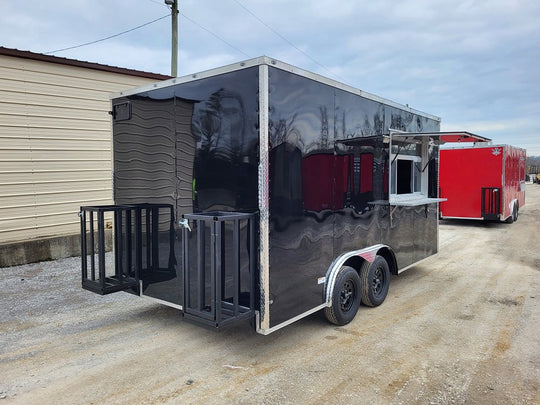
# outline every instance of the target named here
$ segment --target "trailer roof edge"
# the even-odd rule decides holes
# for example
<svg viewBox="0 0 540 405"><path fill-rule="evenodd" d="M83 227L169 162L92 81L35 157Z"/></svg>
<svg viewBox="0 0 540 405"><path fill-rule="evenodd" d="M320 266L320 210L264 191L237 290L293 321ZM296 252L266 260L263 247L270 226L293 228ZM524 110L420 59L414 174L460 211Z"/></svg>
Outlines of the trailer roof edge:
<svg viewBox="0 0 540 405"><path fill-rule="evenodd" d="M267 56L258 57L203 71L179 77L173 78L152 84L117 92L110 95L110 99L127 96L184 83L218 75L256 66L265 65L273 67L337 88L357 95L378 102L435 120L440 122L441 118L437 116L421 111L382 97L373 94L316 73L297 67Z"/></svg>
<svg viewBox="0 0 540 405"><path fill-rule="evenodd" d="M158 82L151 84L129 89L127 90L110 94L110 99L138 94L144 92L168 87L183 83L199 80L201 79L235 71L268 63L266 62L268 58L264 56L251 59L203 71Z"/></svg>

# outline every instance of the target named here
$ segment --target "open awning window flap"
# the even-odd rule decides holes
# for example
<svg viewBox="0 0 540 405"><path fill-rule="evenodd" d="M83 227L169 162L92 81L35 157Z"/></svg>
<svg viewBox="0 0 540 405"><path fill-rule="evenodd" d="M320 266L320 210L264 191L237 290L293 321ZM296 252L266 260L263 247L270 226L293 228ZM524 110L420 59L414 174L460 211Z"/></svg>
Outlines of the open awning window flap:
<svg viewBox="0 0 540 405"><path fill-rule="evenodd" d="M400 138L408 137L410 142L414 142L415 138L418 139L418 137L428 136L434 139L434 140L438 140L444 143L462 143L491 142L492 140L488 138L465 131L451 131L447 132L441 132L409 133L405 132L401 133L393 133L390 135L394 138L399 138L400 142L404 140Z"/></svg>

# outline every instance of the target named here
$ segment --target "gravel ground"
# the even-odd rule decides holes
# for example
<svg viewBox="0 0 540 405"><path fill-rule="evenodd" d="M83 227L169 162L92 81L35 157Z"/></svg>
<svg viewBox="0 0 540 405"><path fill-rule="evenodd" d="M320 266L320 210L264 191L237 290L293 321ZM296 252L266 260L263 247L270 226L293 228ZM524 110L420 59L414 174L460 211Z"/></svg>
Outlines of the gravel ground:
<svg viewBox="0 0 540 405"><path fill-rule="evenodd" d="M126 293L120 293L102 297L80 289L80 257L1 269L0 316L0 404L183 403L281 404L316 403L349 404L540 404L540 311L540 185L527 185L527 202L515 224L456 221L442 221L440 229L440 253L392 279L388 299L378 308L361 308L355 320L345 327L335 327L316 314L267 336L257 335L247 324L217 333L183 321L179 311Z"/></svg>

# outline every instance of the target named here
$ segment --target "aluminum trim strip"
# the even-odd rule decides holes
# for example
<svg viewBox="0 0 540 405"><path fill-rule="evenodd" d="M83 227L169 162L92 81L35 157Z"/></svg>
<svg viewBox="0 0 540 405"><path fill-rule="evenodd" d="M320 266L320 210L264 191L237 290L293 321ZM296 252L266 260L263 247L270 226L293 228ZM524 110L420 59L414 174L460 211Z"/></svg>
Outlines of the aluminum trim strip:
<svg viewBox="0 0 540 405"><path fill-rule="evenodd" d="M284 322L280 324L270 328L257 328L256 332L263 335L267 335L275 331L291 324L303 318L321 310L328 306L325 303L311 309ZM259 325L259 312L256 312L257 325Z"/></svg>
<svg viewBox="0 0 540 405"><path fill-rule="evenodd" d="M109 97L112 99L128 96L144 92L168 87L183 83L191 82L197 80L232 72L243 69L256 66L267 63L268 58L263 56L231 64L224 66L203 71L183 76L170 79L152 84L130 89L124 91L113 93Z"/></svg>
<svg viewBox="0 0 540 405"><path fill-rule="evenodd" d="M149 296L145 295L142 293L141 292L140 297L159 303L173 308L178 309L183 311L183 307L181 305L172 303L167 301L156 298Z"/></svg>
<svg viewBox="0 0 540 405"><path fill-rule="evenodd" d="M270 310L269 306L270 299L269 272L270 268L269 251L269 152L269 92L268 65L261 65L259 68L259 155L258 180L258 192L260 223L260 234L259 247L260 251L259 260L260 312L260 319L258 317L257 328L265 329L269 329L270 325Z"/></svg>
<svg viewBox="0 0 540 405"><path fill-rule="evenodd" d="M438 254L438 252L436 253L418 261L411 264L398 271L398 275L412 267L422 263L423 262L429 259L436 257Z"/></svg>

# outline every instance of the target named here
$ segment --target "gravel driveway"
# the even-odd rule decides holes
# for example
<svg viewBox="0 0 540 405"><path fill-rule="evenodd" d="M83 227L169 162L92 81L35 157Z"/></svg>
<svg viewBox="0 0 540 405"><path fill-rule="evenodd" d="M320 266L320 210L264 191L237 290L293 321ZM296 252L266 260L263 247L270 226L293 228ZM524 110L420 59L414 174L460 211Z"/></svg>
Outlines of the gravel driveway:
<svg viewBox="0 0 540 405"><path fill-rule="evenodd" d="M0 403L41 404L142 403L199 404L315 404L538 404L540 379L540 184L527 185L527 201L515 224L456 221L440 221L440 253L400 275L392 277L389 294L384 304L376 308L362 307L354 321L344 327L335 327L316 314L267 336L257 335L247 324L217 333L183 321L179 311L126 293L102 297L80 289L80 258L73 258L0 269L2 284L0 295Z"/></svg>

